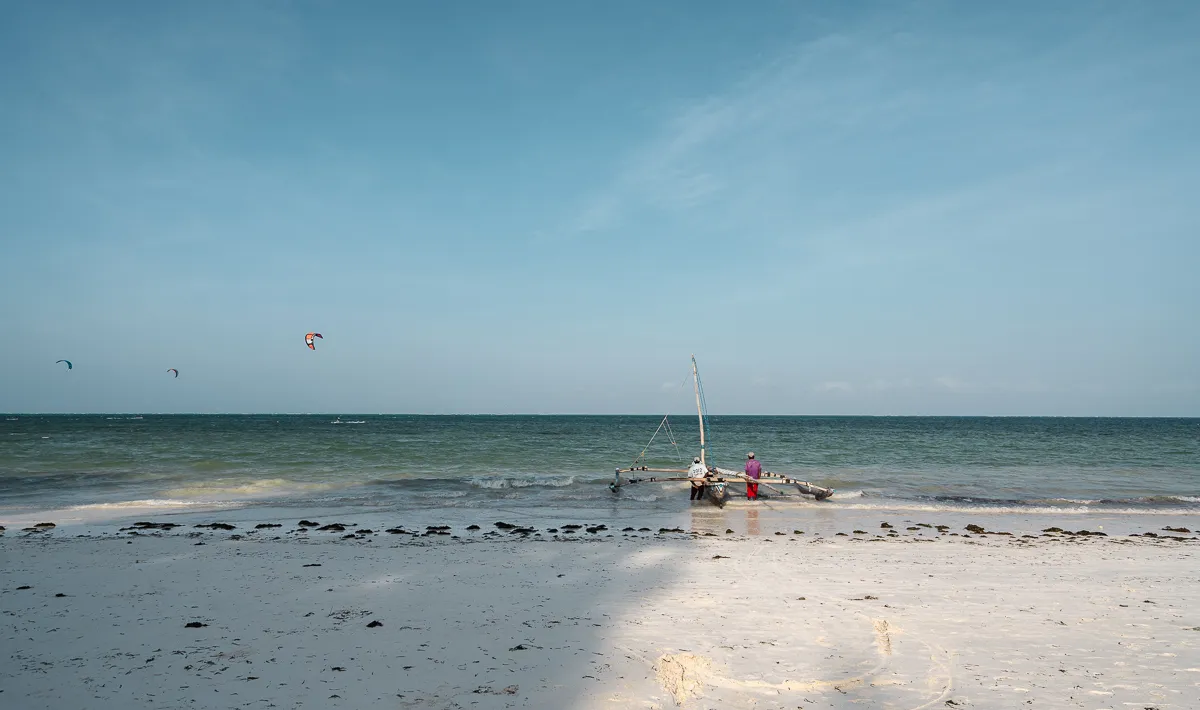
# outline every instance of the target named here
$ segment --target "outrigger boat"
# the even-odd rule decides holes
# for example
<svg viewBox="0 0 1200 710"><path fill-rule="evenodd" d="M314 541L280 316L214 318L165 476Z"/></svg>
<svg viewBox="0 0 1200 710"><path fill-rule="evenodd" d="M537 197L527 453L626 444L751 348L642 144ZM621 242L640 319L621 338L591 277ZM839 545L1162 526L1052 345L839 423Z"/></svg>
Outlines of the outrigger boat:
<svg viewBox="0 0 1200 710"><path fill-rule="evenodd" d="M827 499L834 493L833 489L820 486L782 474L764 471L756 481L744 473L709 465L706 456L706 444L705 431L706 409L703 392L694 355L691 359L694 389L699 422L700 440L699 461L709 473L705 480L705 497L719 507L723 506L729 495L728 486L732 483L758 483L782 496L790 496L775 485L794 485L799 494L813 496L818 502ZM622 487L634 484L691 481L687 469L655 468L644 464L646 452L660 432L665 428L670 441L679 449L667 417L663 417L651 440L628 468L616 468L613 481L609 486L614 493L618 493ZM622 478L622 474L649 473L684 474L672 476L651 476L640 478Z"/></svg>

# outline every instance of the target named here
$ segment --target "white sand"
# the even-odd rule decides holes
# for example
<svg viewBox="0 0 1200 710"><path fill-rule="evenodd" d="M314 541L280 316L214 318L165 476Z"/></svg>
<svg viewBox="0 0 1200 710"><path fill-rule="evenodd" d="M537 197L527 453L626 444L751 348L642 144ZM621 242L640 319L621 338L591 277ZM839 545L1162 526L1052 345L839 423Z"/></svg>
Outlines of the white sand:
<svg viewBox="0 0 1200 710"><path fill-rule="evenodd" d="M184 527L163 536L73 536L68 528L35 535L9 530L0 541L0 707L7 708L670 708L1197 708L1200 700L1200 542L1120 537L940 536L928 528L909 531L896 519L898 537L848 536L777 535L700 537L644 534L632 539L613 529L572 542L501 539L488 541L456 528L462 539L375 534L358 541L327 533L286 534L295 524L230 540L230 532L206 532L194 539Z"/></svg>

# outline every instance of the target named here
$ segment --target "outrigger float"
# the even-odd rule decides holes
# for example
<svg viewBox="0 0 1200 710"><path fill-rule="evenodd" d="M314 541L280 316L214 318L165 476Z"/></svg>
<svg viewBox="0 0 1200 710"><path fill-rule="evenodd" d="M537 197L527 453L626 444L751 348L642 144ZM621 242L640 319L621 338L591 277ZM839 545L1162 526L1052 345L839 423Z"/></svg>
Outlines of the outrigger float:
<svg viewBox="0 0 1200 710"><path fill-rule="evenodd" d="M705 431L706 409L703 392L694 355L691 359L693 379L700 433L700 462L709 473L705 480L705 497L719 507L723 506L729 496L728 485L733 484L757 483L785 497L795 496L775 486L794 485L800 495L812 495L818 502L833 496L834 490L778 473L764 471L759 479L752 479L744 473L709 465L706 456L706 444ZM645 483L658 483L692 481L687 469L657 468L638 463L645 460L646 452L660 432L665 429L672 444L679 450L668 420L665 415L649 442L628 468L616 468L613 482L609 483L610 490L617 494L624 486ZM622 474L633 474L637 473L684 474L671 476L651 476L639 478L622 478Z"/></svg>

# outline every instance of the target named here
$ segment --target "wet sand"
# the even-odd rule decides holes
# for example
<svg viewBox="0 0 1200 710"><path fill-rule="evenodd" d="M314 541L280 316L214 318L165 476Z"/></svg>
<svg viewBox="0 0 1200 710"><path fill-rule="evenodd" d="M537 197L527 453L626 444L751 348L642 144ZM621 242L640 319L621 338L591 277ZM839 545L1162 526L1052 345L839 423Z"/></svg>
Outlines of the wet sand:
<svg viewBox="0 0 1200 710"><path fill-rule="evenodd" d="M17 708L196 708L267 707L372 708L848 708L1194 708L1200 693L1200 541L1196 534L1140 525L1136 535L1021 530L970 531L959 517L915 522L885 515L868 528L797 532L766 516L727 535L712 514L698 508L693 526L672 528L600 521L478 520L476 531L455 520L448 530L351 525L319 531L337 520L314 517L303 527L298 518L197 528L193 520L170 529L80 530L64 527L25 532L10 527L0 539L0 706Z"/></svg>

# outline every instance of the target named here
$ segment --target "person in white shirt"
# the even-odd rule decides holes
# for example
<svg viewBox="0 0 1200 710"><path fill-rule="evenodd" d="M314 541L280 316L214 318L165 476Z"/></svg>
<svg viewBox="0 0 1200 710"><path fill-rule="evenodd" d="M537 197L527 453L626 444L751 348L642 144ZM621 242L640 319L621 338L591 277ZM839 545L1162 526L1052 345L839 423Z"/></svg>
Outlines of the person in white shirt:
<svg viewBox="0 0 1200 710"><path fill-rule="evenodd" d="M691 466L688 471L688 476L691 480L691 485L690 500L703 500L706 485L707 469L699 457L695 457Z"/></svg>

